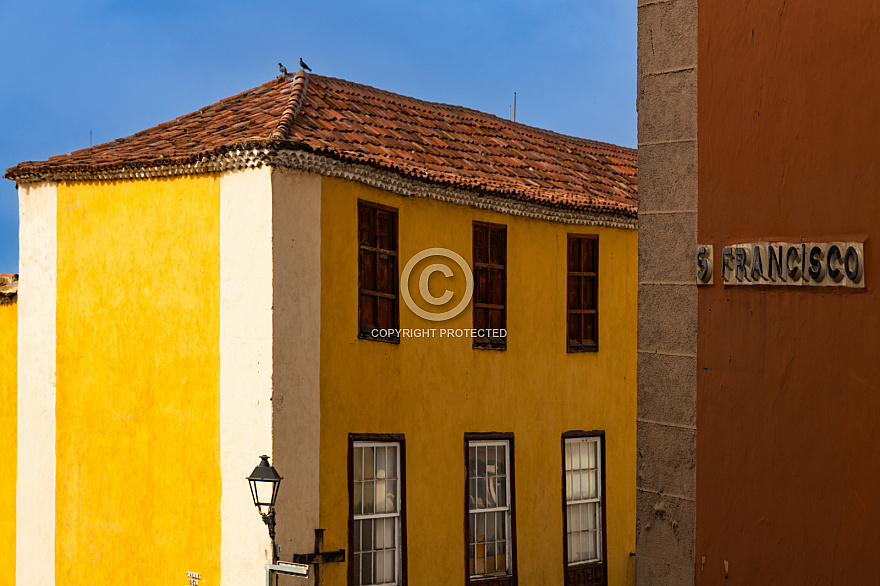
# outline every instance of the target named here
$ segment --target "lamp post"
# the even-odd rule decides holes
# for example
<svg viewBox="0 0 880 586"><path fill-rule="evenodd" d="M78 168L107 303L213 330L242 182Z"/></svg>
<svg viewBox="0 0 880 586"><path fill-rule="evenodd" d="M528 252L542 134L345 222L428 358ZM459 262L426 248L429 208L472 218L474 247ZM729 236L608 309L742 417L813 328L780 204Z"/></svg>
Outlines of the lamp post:
<svg viewBox="0 0 880 586"><path fill-rule="evenodd" d="M275 503L282 478L269 463L269 456L262 454L260 463L247 478L255 505L258 509L264 522L268 527L272 550L271 557L272 563L276 563L275 530Z"/></svg>

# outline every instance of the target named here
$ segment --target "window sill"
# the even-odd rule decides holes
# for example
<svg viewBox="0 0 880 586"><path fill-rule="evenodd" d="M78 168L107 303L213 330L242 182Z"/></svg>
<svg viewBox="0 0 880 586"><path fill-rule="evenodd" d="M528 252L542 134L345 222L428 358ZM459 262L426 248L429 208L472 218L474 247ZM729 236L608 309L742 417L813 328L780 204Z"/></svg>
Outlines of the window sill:
<svg viewBox="0 0 880 586"><path fill-rule="evenodd" d="M399 345L400 343L400 337L392 338L388 338L374 337L369 335L369 333L359 333L357 337L362 340L387 343Z"/></svg>
<svg viewBox="0 0 880 586"><path fill-rule="evenodd" d="M495 343L489 342L475 341L472 348L480 350L485 350L506 351L507 348L506 343Z"/></svg>
<svg viewBox="0 0 880 586"><path fill-rule="evenodd" d="M568 346L567 351L569 353L579 353L598 352L598 345L585 345L583 346Z"/></svg>

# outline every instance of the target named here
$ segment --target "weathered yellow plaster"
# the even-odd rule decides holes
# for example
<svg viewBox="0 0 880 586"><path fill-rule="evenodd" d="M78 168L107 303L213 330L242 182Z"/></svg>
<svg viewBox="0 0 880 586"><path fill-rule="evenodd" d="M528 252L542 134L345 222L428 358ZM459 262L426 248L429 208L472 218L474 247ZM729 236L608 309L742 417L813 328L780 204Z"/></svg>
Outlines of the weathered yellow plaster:
<svg viewBox="0 0 880 586"><path fill-rule="evenodd" d="M158 179L86 183L65 183L58 185L57 382L56 584L186 584L186 571L201 573L203 586L219 585L220 495L219 432L219 179L215 174Z"/></svg>
<svg viewBox="0 0 880 586"><path fill-rule="evenodd" d="M15 584L16 564L16 522L17 402L17 303L0 305L0 455L0 534L0 584Z"/></svg>
<svg viewBox="0 0 880 586"><path fill-rule="evenodd" d="M411 586L464 583L464 433L495 431L515 434L517 551L519 584L563 584L563 526L561 434L569 430L606 430L607 554L609 584L632 584L634 577L632 557L635 546L635 419L637 236L635 231L544 222L425 199L401 197L353 182L324 178L322 186L321 422L320 515L327 550L347 548L347 437L349 432L403 433L406 437L408 575ZM357 339L357 198L398 207L400 266L421 249L447 247L472 262L472 221L483 221L508 225L508 347L506 351L474 350L471 339L406 338L398 345ZM566 353L566 233L598 234L600 239L599 314L600 350L595 353ZM417 317L400 302L401 328L472 328L471 306L449 322L429 322ZM327 564L324 585L343 585L346 578L346 564ZM443 293L439 281L430 281L434 296Z"/></svg>

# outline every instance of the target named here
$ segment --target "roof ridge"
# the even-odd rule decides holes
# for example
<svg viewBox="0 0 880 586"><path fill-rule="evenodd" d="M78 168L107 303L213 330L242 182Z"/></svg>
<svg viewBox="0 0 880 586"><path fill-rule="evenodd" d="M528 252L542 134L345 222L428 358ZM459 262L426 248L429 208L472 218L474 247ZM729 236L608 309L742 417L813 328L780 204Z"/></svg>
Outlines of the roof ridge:
<svg viewBox="0 0 880 586"><path fill-rule="evenodd" d="M290 129L300 110L304 102L308 86L308 76L302 68L295 73L293 82L291 86L291 94L286 107L279 120L278 124L269 137L270 140L286 140Z"/></svg>
<svg viewBox="0 0 880 586"><path fill-rule="evenodd" d="M460 105L426 100L357 82L335 77L311 74L315 79L333 82L343 86L354 87L371 91L392 98L401 98L407 101L423 104L426 110L431 111L431 107L440 107L454 111L462 115L470 115L474 118L490 118L502 126L514 127L545 136L558 137L587 145L606 149L635 157L637 152L636 148L619 145L613 143L580 137L526 124L521 122L503 118L495 114Z"/></svg>

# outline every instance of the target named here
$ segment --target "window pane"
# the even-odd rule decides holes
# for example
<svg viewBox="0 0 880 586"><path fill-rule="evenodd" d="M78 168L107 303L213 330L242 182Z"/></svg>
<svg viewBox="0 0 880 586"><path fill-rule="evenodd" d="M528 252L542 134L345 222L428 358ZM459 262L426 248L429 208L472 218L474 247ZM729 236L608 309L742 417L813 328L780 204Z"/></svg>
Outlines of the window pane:
<svg viewBox="0 0 880 586"><path fill-rule="evenodd" d="M374 448L368 447L364 449L364 459L363 470L365 479L374 479Z"/></svg>
<svg viewBox="0 0 880 586"><path fill-rule="evenodd" d="M567 442L566 441L564 449L564 469L569 472L572 468L571 456L572 448L572 444Z"/></svg>
<svg viewBox="0 0 880 586"><path fill-rule="evenodd" d="M580 463L580 451L578 445L574 445L572 448L572 460L571 462L572 470L579 470L581 466Z"/></svg>
<svg viewBox="0 0 880 586"><path fill-rule="evenodd" d="M486 446L479 446L477 449L477 477L486 477Z"/></svg>
<svg viewBox="0 0 880 586"><path fill-rule="evenodd" d="M595 484L593 480L594 471L582 471L579 473L580 477L580 482L582 493L582 498L596 498L595 489Z"/></svg>
<svg viewBox="0 0 880 586"><path fill-rule="evenodd" d="M385 542L385 529L384 531L385 519L377 519L374 523L374 548L378 550L386 547Z"/></svg>
<svg viewBox="0 0 880 586"><path fill-rule="evenodd" d="M373 554L367 554L362 556L361 575L361 584L373 584L373 572L372 568L373 564Z"/></svg>
<svg viewBox="0 0 880 586"><path fill-rule="evenodd" d="M382 447L375 448L376 462L376 478L383 479L387 477L386 450L386 448Z"/></svg>
<svg viewBox="0 0 880 586"><path fill-rule="evenodd" d="M572 478L573 472L567 471L565 474L565 478L566 488L565 486L566 494L566 500L572 500L573 496L572 489Z"/></svg>
<svg viewBox="0 0 880 586"><path fill-rule="evenodd" d="M476 508L483 509L481 508L486 508L486 478L476 478L477 488L477 497Z"/></svg>
<svg viewBox="0 0 880 586"><path fill-rule="evenodd" d="M498 472L496 472L500 475L506 475L506 445L501 445L497 447L497 452Z"/></svg>
<svg viewBox="0 0 880 586"><path fill-rule="evenodd" d="M386 484L386 506L385 510L388 512L398 512L397 491L397 480L389 480Z"/></svg>
<svg viewBox="0 0 880 586"><path fill-rule="evenodd" d="M498 506L496 496L498 491L497 488L497 480L494 477L487 479L487 499L486 508L494 508Z"/></svg>
<svg viewBox="0 0 880 586"><path fill-rule="evenodd" d="M386 519L385 526L385 538L386 548L396 547L396 543L395 530L396 519Z"/></svg>
<svg viewBox="0 0 880 586"><path fill-rule="evenodd" d="M477 498L476 479L472 478L469 481L469 509L477 509Z"/></svg>
<svg viewBox="0 0 880 586"><path fill-rule="evenodd" d="M353 548L356 553L362 551L361 542L362 521L355 521L353 531ZM356 562L357 564L357 557Z"/></svg>
<svg viewBox="0 0 880 586"><path fill-rule="evenodd" d="M363 514L371 514L375 513L374 499L375 493L374 483L369 481L364 483L364 501Z"/></svg>
<svg viewBox="0 0 880 586"><path fill-rule="evenodd" d="M384 574L384 562L385 552L380 551L374 554L374 559L375 581L376 584L380 584L386 582Z"/></svg>
<svg viewBox="0 0 880 586"><path fill-rule="evenodd" d="M581 478L581 472L574 472L572 475L572 499L577 500L582 499Z"/></svg>
<svg viewBox="0 0 880 586"><path fill-rule="evenodd" d="M386 582L391 582L395 581L396 575L394 562L395 558L395 551L385 551L385 560L384 577Z"/></svg>
<svg viewBox="0 0 880 586"><path fill-rule="evenodd" d="M507 502L507 483L505 475L497 478L498 488L498 499L497 506L502 507L506 507L508 503Z"/></svg>
<svg viewBox="0 0 880 586"><path fill-rule="evenodd" d="M377 480L375 483L376 496L375 505L375 513L386 513L386 482L383 480ZM379 472L384 474L384 471Z"/></svg>
<svg viewBox="0 0 880 586"><path fill-rule="evenodd" d="M363 448L359 447L355 447L353 451L353 477L355 481L363 480Z"/></svg>
<svg viewBox="0 0 880 586"><path fill-rule="evenodd" d="M473 478L476 477L476 447L469 447L469 478Z"/></svg>
<svg viewBox="0 0 880 586"><path fill-rule="evenodd" d="M583 467L586 468L596 468L596 463L595 452L596 442L588 441L579 442L581 447L580 450L582 459L585 463Z"/></svg>
<svg viewBox="0 0 880 586"><path fill-rule="evenodd" d="M387 454L388 478L398 478L397 465L397 446L389 446L387 449Z"/></svg>
<svg viewBox="0 0 880 586"><path fill-rule="evenodd" d="M487 474L496 474L496 446L487 446Z"/></svg>
<svg viewBox="0 0 880 586"><path fill-rule="evenodd" d="M363 499L363 484L360 482L355 482L353 485L353 511L355 515L361 514L363 510L362 511Z"/></svg>
<svg viewBox="0 0 880 586"><path fill-rule="evenodd" d="M362 523L362 527L363 529L361 533L362 543L362 551L369 551L374 549L373 542L373 525L374 521L370 520L364 520Z"/></svg>

